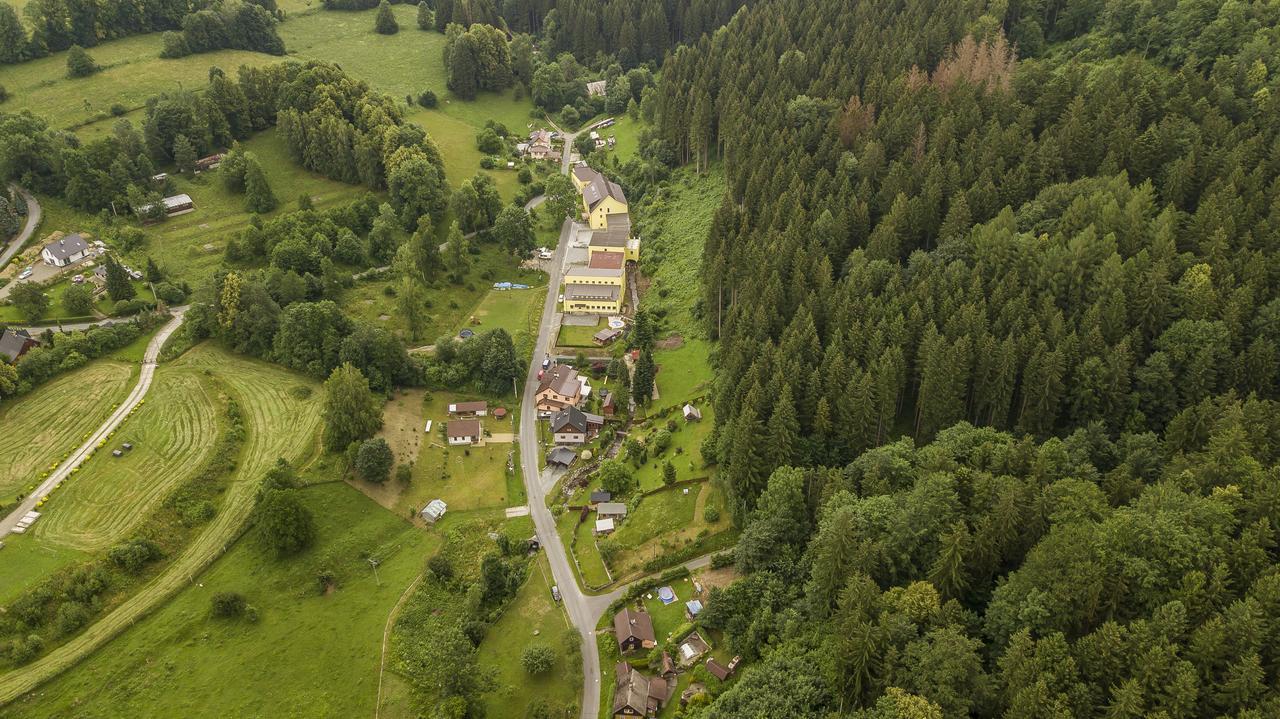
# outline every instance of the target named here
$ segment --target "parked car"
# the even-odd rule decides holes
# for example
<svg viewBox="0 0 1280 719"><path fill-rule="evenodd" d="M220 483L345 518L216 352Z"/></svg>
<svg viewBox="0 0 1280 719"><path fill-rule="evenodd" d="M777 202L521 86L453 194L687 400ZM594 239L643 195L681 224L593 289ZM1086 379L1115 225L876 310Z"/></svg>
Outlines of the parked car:
<svg viewBox="0 0 1280 719"><path fill-rule="evenodd" d="M565 298L564 294L560 294L558 295L558 299L557 301L562 304L564 303Z"/></svg>
<svg viewBox="0 0 1280 719"><path fill-rule="evenodd" d="M550 367L551 361L549 355L545 355L542 363L542 367L544 370Z"/></svg>
<svg viewBox="0 0 1280 719"><path fill-rule="evenodd" d="M553 585L551 589L551 593L554 601L559 602L563 599L557 585Z"/></svg>
<svg viewBox="0 0 1280 719"><path fill-rule="evenodd" d="M33 267L29 266L20 273L17 278L19 280L24 280L32 276L33 272Z"/></svg>
<svg viewBox="0 0 1280 719"><path fill-rule="evenodd" d="M546 370L539 370L537 374L537 378L540 382L543 378Z"/></svg>
<svg viewBox="0 0 1280 719"><path fill-rule="evenodd" d="M72 279L72 284L83 284L85 280L84 274L76 274Z"/></svg>
<svg viewBox="0 0 1280 719"><path fill-rule="evenodd" d="M545 249L539 252L539 257L544 260L552 259L553 253L549 250Z"/></svg>

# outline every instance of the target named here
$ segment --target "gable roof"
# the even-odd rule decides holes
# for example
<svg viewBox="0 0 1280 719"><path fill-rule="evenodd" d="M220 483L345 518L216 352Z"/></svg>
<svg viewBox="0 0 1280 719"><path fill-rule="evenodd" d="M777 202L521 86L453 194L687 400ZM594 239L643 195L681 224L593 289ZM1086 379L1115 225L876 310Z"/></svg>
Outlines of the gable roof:
<svg viewBox="0 0 1280 719"><path fill-rule="evenodd" d="M615 692L613 704L613 713L617 714L628 707L640 716L647 715L650 690L649 679L625 662L621 662L615 668Z"/></svg>
<svg viewBox="0 0 1280 719"><path fill-rule="evenodd" d="M593 503L609 502L612 498L612 493L606 490L596 490L591 492L590 497L590 502Z"/></svg>
<svg viewBox="0 0 1280 719"><path fill-rule="evenodd" d="M0 356L6 357L9 362L14 362L36 341L26 330L17 330L5 329L0 335Z"/></svg>
<svg viewBox="0 0 1280 719"><path fill-rule="evenodd" d="M87 251L88 247L87 243L81 235L77 233L73 233L46 245L42 250L47 252L58 261L64 261L68 259L72 256Z"/></svg>
<svg viewBox="0 0 1280 719"><path fill-rule="evenodd" d="M709 672L718 679L723 681L729 677L730 673L728 668L718 662L713 658L709 658L706 663L706 666Z"/></svg>
<svg viewBox="0 0 1280 719"><path fill-rule="evenodd" d="M644 642L652 642L656 640L651 618L647 612L637 611L627 607L618 612L614 618L614 624L615 634L619 642L631 637L637 638Z"/></svg>
<svg viewBox="0 0 1280 719"><path fill-rule="evenodd" d="M449 405L449 413L471 413L487 411L488 406L486 401L472 401L468 402L454 403Z"/></svg>
<svg viewBox="0 0 1280 719"><path fill-rule="evenodd" d="M627 201L624 191L618 184L600 175L600 179L594 180L583 188L582 193L589 209L593 210L598 205L607 198L613 198L625 206Z"/></svg>
<svg viewBox="0 0 1280 719"><path fill-rule="evenodd" d="M571 449L567 447L557 447L552 449L548 456L548 463L553 464L558 464L567 467L576 459L576 453Z"/></svg>
<svg viewBox="0 0 1280 719"><path fill-rule="evenodd" d="M594 269L598 269L617 270L623 267L625 260L625 256L623 252L605 251L600 251L591 254L588 267Z"/></svg>
<svg viewBox="0 0 1280 719"><path fill-rule="evenodd" d="M587 429L587 416L575 407L570 406L554 414L551 422L553 432L558 433L565 431L574 431L586 433Z"/></svg>
<svg viewBox="0 0 1280 719"><path fill-rule="evenodd" d="M480 421L476 419L465 419L463 420L451 420L447 422L446 433L449 438L463 438L470 437L475 438L480 436Z"/></svg>
<svg viewBox="0 0 1280 719"><path fill-rule="evenodd" d="M581 383L578 379L576 370L567 365L553 364L544 374L537 391L539 394L549 390L564 396L573 396L579 392Z"/></svg>
<svg viewBox="0 0 1280 719"><path fill-rule="evenodd" d="M625 516L627 513L627 507L625 503L621 502L600 502L597 507L598 514Z"/></svg>
<svg viewBox="0 0 1280 719"><path fill-rule="evenodd" d="M600 248L625 248L631 233L631 224L628 213L608 214L606 228L594 230L588 246Z"/></svg>

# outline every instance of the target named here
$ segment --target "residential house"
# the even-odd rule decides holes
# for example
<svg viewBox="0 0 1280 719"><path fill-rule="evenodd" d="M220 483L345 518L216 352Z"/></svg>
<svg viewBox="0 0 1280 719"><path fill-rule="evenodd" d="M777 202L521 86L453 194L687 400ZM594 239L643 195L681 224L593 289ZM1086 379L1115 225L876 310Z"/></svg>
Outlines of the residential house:
<svg viewBox="0 0 1280 719"><path fill-rule="evenodd" d="M646 611L632 609L628 607L618 612L615 616L613 622L616 640L618 644L620 653L641 649L652 649L656 644L656 639L650 615Z"/></svg>
<svg viewBox="0 0 1280 719"><path fill-rule="evenodd" d="M589 97L604 96L607 91L607 80L600 80L586 83L586 89Z"/></svg>
<svg viewBox="0 0 1280 719"><path fill-rule="evenodd" d="M555 413L567 407L576 407L582 399L582 381L571 366L558 364L552 365L544 371L535 396L537 410L540 417L549 418Z"/></svg>
<svg viewBox="0 0 1280 719"><path fill-rule="evenodd" d="M453 403L448 405L448 414L462 417L483 417L487 415L488 411L487 401L472 401L470 402Z"/></svg>
<svg viewBox="0 0 1280 719"><path fill-rule="evenodd" d="M649 678L626 662L621 662L615 666L615 687L611 715L616 718L629 717L654 717L667 704L675 690L675 685L662 677Z"/></svg>
<svg viewBox="0 0 1280 719"><path fill-rule="evenodd" d="M628 213L628 202L622 188L599 172L587 166L574 167L571 177L581 194L583 215L591 229L606 229L611 216Z"/></svg>
<svg viewBox="0 0 1280 719"><path fill-rule="evenodd" d="M632 228L628 213L608 215L605 228L593 231L589 244L589 252L593 254L599 252L623 252L626 260L631 263L639 260L640 239L632 237Z"/></svg>
<svg viewBox="0 0 1280 719"><path fill-rule="evenodd" d="M600 416L582 412L575 407L567 407L553 415L551 422L554 440L558 444L581 444L597 436L603 424L604 418Z"/></svg>
<svg viewBox="0 0 1280 719"><path fill-rule="evenodd" d="M14 363L31 349L39 345L38 341L25 330L4 329L0 334L0 358L4 358L8 363Z"/></svg>
<svg viewBox="0 0 1280 719"><path fill-rule="evenodd" d="M690 403L686 403L683 407L682 410L684 418L687 422L701 420L702 416L701 411Z"/></svg>
<svg viewBox="0 0 1280 719"><path fill-rule="evenodd" d="M90 252L90 247L86 240L78 233L73 233L51 242L42 248L41 256L45 264L57 267L64 267L79 261L88 256Z"/></svg>
<svg viewBox="0 0 1280 719"><path fill-rule="evenodd" d="M599 517L608 517L621 519L626 517L627 513L627 504L620 502L602 502L597 505L596 510Z"/></svg>
<svg viewBox="0 0 1280 719"><path fill-rule="evenodd" d="M479 419L448 420L446 427L446 434L449 445L473 445L479 443L482 438L481 425Z"/></svg>
<svg viewBox="0 0 1280 719"><path fill-rule="evenodd" d="M549 131L542 128L531 133L530 138L523 153L534 160L560 160L560 154L552 145L553 134Z"/></svg>
<svg viewBox="0 0 1280 719"><path fill-rule="evenodd" d="M678 647L679 663L683 666L689 666L695 662L708 652L710 651L710 646L700 635L696 630L683 640Z"/></svg>

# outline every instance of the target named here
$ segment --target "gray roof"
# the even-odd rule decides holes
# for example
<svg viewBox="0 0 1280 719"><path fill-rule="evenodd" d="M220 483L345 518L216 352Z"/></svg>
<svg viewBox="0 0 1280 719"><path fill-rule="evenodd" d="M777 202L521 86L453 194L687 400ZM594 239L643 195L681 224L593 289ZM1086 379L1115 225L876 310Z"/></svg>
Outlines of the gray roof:
<svg viewBox="0 0 1280 719"><path fill-rule="evenodd" d="M586 415L575 407L570 406L554 414L551 421L552 428L553 432L558 433L568 430L580 432L586 432L587 428L587 420Z"/></svg>
<svg viewBox="0 0 1280 719"><path fill-rule="evenodd" d="M15 330L5 329L0 335L0 356L6 357L9 362L14 362L23 351L28 343L35 340L24 330Z"/></svg>
<svg viewBox="0 0 1280 719"><path fill-rule="evenodd" d="M589 208L594 209L605 197L612 197L626 206L627 200L624 192L618 184L606 178L602 177L585 186L582 191L583 196Z"/></svg>
<svg viewBox="0 0 1280 719"><path fill-rule="evenodd" d="M631 224L629 218L629 213L608 214L606 228L593 231L589 244L593 247L615 247L620 248L625 247L631 233Z"/></svg>
<svg viewBox="0 0 1280 719"><path fill-rule="evenodd" d="M614 301L618 299L622 290L618 285L604 285L568 284L565 289L565 295L567 300L601 300Z"/></svg>
<svg viewBox="0 0 1280 719"><path fill-rule="evenodd" d="M618 516L626 516L627 512L627 507L625 503L619 502L604 502L598 504L597 509L598 514L602 514Z"/></svg>
<svg viewBox="0 0 1280 719"><path fill-rule="evenodd" d="M67 260L72 256L87 251L88 245L82 236L78 234L70 234L45 246L43 249L48 252L57 260Z"/></svg>
<svg viewBox="0 0 1280 719"><path fill-rule="evenodd" d="M567 467L576 459L576 454L573 450L566 447L556 447L549 452L548 463L558 464Z"/></svg>

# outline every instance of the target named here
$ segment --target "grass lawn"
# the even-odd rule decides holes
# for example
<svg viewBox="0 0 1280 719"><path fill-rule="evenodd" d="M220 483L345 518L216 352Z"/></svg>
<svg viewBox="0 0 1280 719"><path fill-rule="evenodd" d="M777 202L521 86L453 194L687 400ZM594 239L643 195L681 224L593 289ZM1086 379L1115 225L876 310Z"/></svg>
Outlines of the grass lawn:
<svg viewBox="0 0 1280 719"><path fill-rule="evenodd" d="M44 509L46 515L34 528L35 536L43 542L87 551L102 550L128 536L175 488L200 471L213 449L220 431L219 389L190 368L163 366L158 370L147 399L115 432L111 441L97 451L50 498ZM118 459L110 453L126 441L135 447Z"/></svg>
<svg viewBox="0 0 1280 719"><path fill-rule="evenodd" d="M527 705L536 699L544 699L554 707L577 705L582 670L580 660L571 667L564 647L566 632L570 632L573 643L578 641L577 635L569 626L561 606L553 601L550 592L550 572L544 555L540 555L523 587L498 620L489 629L478 650L478 661L481 667L494 671L493 691L486 695L486 716L490 719L525 719ZM556 660L551 670L543 675L531 676L521 667L520 658L525 648L536 644L547 645L556 651Z"/></svg>
<svg viewBox="0 0 1280 719"><path fill-rule="evenodd" d="M44 293L50 300L49 308L34 322L50 324L60 320L67 321L82 321L89 315L75 315L64 306L62 298L66 289L72 286L71 278L76 274L89 273L90 269L86 266L64 274L64 278L44 289ZM23 323L31 321L13 305L0 305L0 322ZM140 280L131 282L135 290L135 298L147 301L154 301L155 297L148 283ZM101 316L110 316L115 304L104 294L93 305Z"/></svg>
<svg viewBox="0 0 1280 719"><path fill-rule="evenodd" d="M648 456L647 462L635 472L641 491L650 491L663 486L662 476L663 465L670 460L677 470L677 480L685 480L707 476L709 472L701 455L701 444L714 428L713 413L709 404L703 410L703 420L696 422L687 423L674 413L676 430L671 433L671 445L661 456ZM632 435L648 440L660 429L666 429L666 421L647 427L633 428Z"/></svg>
<svg viewBox="0 0 1280 719"><path fill-rule="evenodd" d="M641 120L634 119L626 113L615 115L616 123L612 126L600 131L601 137L608 138L611 134L616 140L616 146L611 150L597 150L594 152L606 152L622 163L629 161L639 151L640 135L649 126Z"/></svg>
<svg viewBox="0 0 1280 719"><path fill-rule="evenodd" d="M660 349L654 352L654 361L660 367L656 380L659 394L658 407L672 407L708 393L714 376L710 362L711 343L707 340L698 338L685 338L680 347L671 350ZM708 420L706 414L710 409L710 402L696 402L697 407L704 413L704 422Z"/></svg>
<svg viewBox="0 0 1280 719"><path fill-rule="evenodd" d="M507 281L535 286L541 284L545 287L546 275L539 271L519 268L514 258L506 254L494 245L480 245L480 254L472 256L473 265L463 284L455 285L442 278L426 290L428 321L415 342L422 345L431 342L443 334L453 335L465 324L489 293L494 282ZM394 277L360 282L344 293L341 303L346 313L359 320L379 325L408 340L408 331L395 296L386 294L388 286L393 289L398 282ZM512 291L516 294L531 291Z"/></svg>
<svg viewBox="0 0 1280 719"><path fill-rule="evenodd" d="M546 294L545 284L528 289L500 291L490 290L471 314L465 326L478 334L497 329L504 329L513 339L519 356L527 359L532 350L534 338Z"/></svg>
<svg viewBox="0 0 1280 719"><path fill-rule="evenodd" d="M40 541L30 534L12 534L3 539L5 546L0 551L0 605L6 604L31 585L67 565L88 557L80 551L50 545Z"/></svg>
<svg viewBox="0 0 1280 719"><path fill-rule="evenodd" d="M590 519L577 526L578 539L576 548L569 550L574 534L578 516L576 512L568 511L556 518L557 530L567 550L571 552L576 560L579 580L582 584L599 587L607 584L610 580L596 546L592 534L594 520Z"/></svg>
<svg viewBox="0 0 1280 719"><path fill-rule="evenodd" d="M5 717L114 716L367 716L375 701L382 634L389 610L418 573L434 538L384 511L343 483L329 483L304 489L302 498L316 520L317 543L297 557L280 561L266 556L250 535L235 543L231 550L154 614L135 625L99 652L43 687L39 693L0 712ZM222 591L240 592L259 613L259 622L210 616L211 596ZM320 570L334 573L337 588L322 594L315 578ZM366 559L369 555L380 559L376 579Z"/></svg>
<svg viewBox="0 0 1280 719"><path fill-rule="evenodd" d="M82 443L94 429L98 427L123 400L133 385L136 369L126 364L99 359L79 369L59 376L29 394L0 405L0 465L0 505L14 501L17 494L30 491L44 475Z"/></svg>
<svg viewBox="0 0 1280 719"><path fill-rule="evenodd" d="M632 549L652 538L673 533L694 523L695 511L701 486L678 488L646 495L638 508L630 514L610 539L621 547ZM685 489L689 489L688 494L683 493Z"/></svg>
<svg viewBox="0 0 1280 719"><path fill-rule="evenodd" d="M449 446L444 436L448 404L475 399L488 399L491 409L501 405L511 412L506 420L498 420L490 416L481 419L483 429L495 435L511 434L514 429L510 418L516 406L509 395L497 398L457 393L435 392L424 404L422 391L398 392L384 411L384 426L380 435L391 444L399 462L414 460L412 480L407 486L393 479L379 486L353 479L356 486L383 506L404 517L420 509L433 499L440 498L446 502L450 513L477 510L492 510L521 505L525 502L523 486L519 479L517 445L511 441L487 440L485 446ZM422 434L427 420L434 422L430 436ZM516 470L508 472L508 460Z"/></svg>
<svg viewBox="0 0 1280 719"><path fill-rule="evenodd" d="M605 323L602 319L594 325L585 326L571 325L561 325L556 343L557 347L597 348L592 339L594 334L604 327Z"/></svg>

